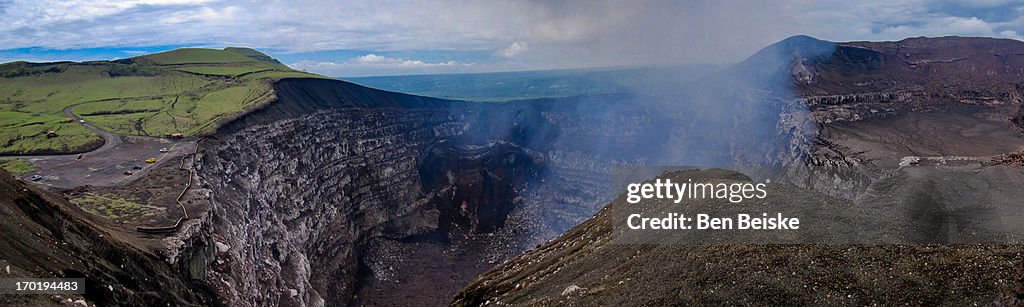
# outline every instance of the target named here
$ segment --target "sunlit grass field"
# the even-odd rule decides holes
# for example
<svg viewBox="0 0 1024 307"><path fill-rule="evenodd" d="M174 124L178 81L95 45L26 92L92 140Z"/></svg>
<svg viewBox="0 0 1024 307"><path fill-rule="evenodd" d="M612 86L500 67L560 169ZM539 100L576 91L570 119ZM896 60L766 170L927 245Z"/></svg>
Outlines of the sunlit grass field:
<svg viewBox="0 0 1024 307"><path fill-rule="evenodd" d="M32 164L27 161L21 159L7 158L0 158L0 167L11 174L18 175L32 172L36 170L36 169Z"/></svg>
<svg viewBox="0 0 1024 307"><path fill-rule="evenodd" d="M101 128L115 133L155 136L179 132L187 136L213 132L220 120L237 115L272 99L272 83L278 79L292 77L322 77L317 75L296 71L257 51L245 48L208 49L187 48L117 61L38 63L14 62L0 65L0 154L67 153L87 150L101 143L101 138L78 123L66 121L63 110L68 106L77 115Z"/></svg>

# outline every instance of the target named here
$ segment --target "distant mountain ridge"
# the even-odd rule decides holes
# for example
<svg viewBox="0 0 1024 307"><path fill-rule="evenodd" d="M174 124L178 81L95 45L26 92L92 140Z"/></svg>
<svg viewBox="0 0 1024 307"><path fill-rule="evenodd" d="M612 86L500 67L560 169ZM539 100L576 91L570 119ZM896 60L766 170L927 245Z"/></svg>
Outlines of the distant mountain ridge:
<svg viewBox="0 0 1024 307"><path fill-rule="evenodd" d="M339 79L374 88L441 98L493 102L541 98L551 98L590 95L657 92L672 87L677 87L721 69L718 65L679 65L677 66L554 70L456 74L394 76L366 77L343 77Z"/></svg>

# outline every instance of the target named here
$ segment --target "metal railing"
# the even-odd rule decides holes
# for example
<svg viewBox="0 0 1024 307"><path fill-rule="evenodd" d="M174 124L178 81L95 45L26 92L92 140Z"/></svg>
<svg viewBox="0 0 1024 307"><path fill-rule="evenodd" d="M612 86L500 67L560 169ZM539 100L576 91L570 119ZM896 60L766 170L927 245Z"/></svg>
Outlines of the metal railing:
<svg viewBox="0 0 1024 307"><path fill-rule="evenodd" d="M193 180L196 175L195 166L189 168L189 178L184 188L175 200L182 210L183 216L178 219L173 225L163 226L156 226L152 227L146 226L137 226L136 230L143 233L164 233L175 232L181 225L184 221L190 218L185 205L181 200L190 188ZM199 141L196 141L196 146L193 153L183 156L178 169L186 170L185 165L184 166L186 159L193 158L193 164L199 149Z"/></svg>

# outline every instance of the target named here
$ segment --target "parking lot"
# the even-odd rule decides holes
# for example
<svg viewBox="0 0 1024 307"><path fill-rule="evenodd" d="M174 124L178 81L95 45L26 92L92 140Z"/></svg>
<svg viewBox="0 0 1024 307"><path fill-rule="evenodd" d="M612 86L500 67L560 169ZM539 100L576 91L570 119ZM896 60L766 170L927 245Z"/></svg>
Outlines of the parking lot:
<svg viewBox="0 0 1024 307"><path fill-rule="evenodd" d="M80 160L78 155L37 156L23 158L37 167L36 171L18 176L22 179L58 188L69 188L82 185L105 186L125 184L140 177L158 165L170 161L175 164L180 157L193 152L197 146L195 142L180 140L171 140L158 138L129 136L119 136L121 142L109 148L82 154ZM43 179L32 181L32 175L40 175ZM146 159L155 158L155 163L147 163ZM141 170L132 169L136 165L141 166ZM168 152L161 152L161 148L168 148ZM130 171L132 175L126 175L126 171Z"/></svg>

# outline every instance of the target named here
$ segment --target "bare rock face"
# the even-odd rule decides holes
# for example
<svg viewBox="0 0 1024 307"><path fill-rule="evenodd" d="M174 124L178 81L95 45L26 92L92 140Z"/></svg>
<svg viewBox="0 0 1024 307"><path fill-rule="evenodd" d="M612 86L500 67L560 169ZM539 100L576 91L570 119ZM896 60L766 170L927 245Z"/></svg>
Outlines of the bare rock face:
<svg viewBox="0 0 1024 307"><path fill-rule="evenodd" d="M795 37L765 49L762 53L796 46L797 51L788 51L795 58L788 64L792 85L804 100L812 123L818 131L804 134L815 138L810 142L799 143L795 152L803 152L810 168L802 172L806 179L801 185L821 190L848 199L856 198L873 181L885 176L892 167L865 153L883 152L868 140L857 140L883 128L874 123L898 121L924 114L963 113L964 108L975 107L973 116L991 116L997 112L1006 125L1021 131L1021 107L1024 98L1024 43L1006 39L948 37L936 38L911 38L896 42L856 42L834 43L832 49L812 57L798 50L821 49L824 43L808 38ZM887 154L910 155L937 151L919 149L913 144L905 144L903 153L892 152ZM937 138L942 137L939 133L918 133L923 136ZM919 127L900 127L914 132ZM862 133L839 133L859 129ZM754 56L747 62L758 62Z"/></svg>
<svg viewBox="0 0 1024 307"><path fill-rule="evenodd" d="M826 123L837 121L854 121L917 112L941 110L952 104L995 106L1021 103L1024 96L1024 69L1024 43L1007 39L945 37L941 38L911 38L896 42L858 42L838 43L835 50L830 56L813 61L809 69L817 73L816 83L795 82L797 86L820 121Z"/></svg>
<svg viewBox="0 0 1024 307"><path fill-rule="evenodd" d="M372 90L338 81L283 80L274 87L280 101L226 125L216 138L204 143L198 168L203 186L211 192L212 211L205 223L211 226L218 257L206 279L232 304L332 305L385 303L378 289L388 289L389 294L444 302L468 278L552 237L589 217L612 197L612 171L616 166L674 164L679 159L708 163L729 163L751 157L772 160L788 154L762 151L788 141L789 130L781 135L772 129L750 129L759 133L733 134L735 127L777 125L778 112L758 108L722 113L710 98L693 109L658 105L665 98L627 95L613 95L486 104L448 101ZM458 275L452 282L425 288L414 281L449 278ZM731 154L737 143L757 143L759 147ZM721 120L738 121L727 129L703 126ZM466 266L414 273L425 265ZM421 262L425 264L403 270L394 269Z"/></svg>
<svg viewBox="0 0 1024 307"><path fill-rule="evenodd" d="M206 279L232 304L335 305L357 302L374 303L357 295L368 290L365 280L383 280L400 260L379 252L389 245L425 237L425 242L469 251L469 263L502 260L584 219L605 198L610 154L605 149L629 147L635 143L614 134L639 134L631 129L586 129L598 119L574 116L575 105L539 104L479 105L374 91L359 94L360 87L339 82L325 84L310 80L307 84L285 82L278 85L279 102L227 126L217 139L206 143L198 168L204 187L212 190L212 212L209 216L218 257ZM603 139L613 143L588 151L581 151L577 136L585 134L612 135ZM363 99L377 99L384 102L374 106L361 105ZM451 283L445 291L453 293L460 283ZM473 275L487 267L474 268ZM335 91L331 87L353 87ZM445 257L434 261L456 261Z"/></svg>
<svg viewBox="0 0 1024 307"><path fill-rule="evenodd" d="M206 268L208 256L204 247L209 235L198 235L190 242L189 254L178 255L177 262L171 263L156 253L139 234L124 231L120 226L94 219L61 196L17 180L5 171L0 170L0 215L4 216L0 225L0 278L86 278L84 294L56 295L0 295L0 306L31 306L70 305L74 300L100 305L212 305L217 303L216 293L206 285L204 272L190 270L194 268Z"/></svg>
<svg viewBox="0 0 1024 307"><path fill-rule="evenodd" d="M327 111L265 125L252 126L223 139L204 159L203 173L207 183L216 191L214 214L218 221L217 240L233 247L226 252L229 269L218 273L234 281L228 291L237 292L236 300L260 305L291 302L302 305L322 305L326 302L345 303L354 291L359 262L358 247L373 236L403 237L436 231L438 211L430 203L429 191L421 191L417 179L417 157L425 144L443 135L444 131L433 131L446 121L434 111L405 111L397 117L394 110L352 110L332 112Z"/></svg>

